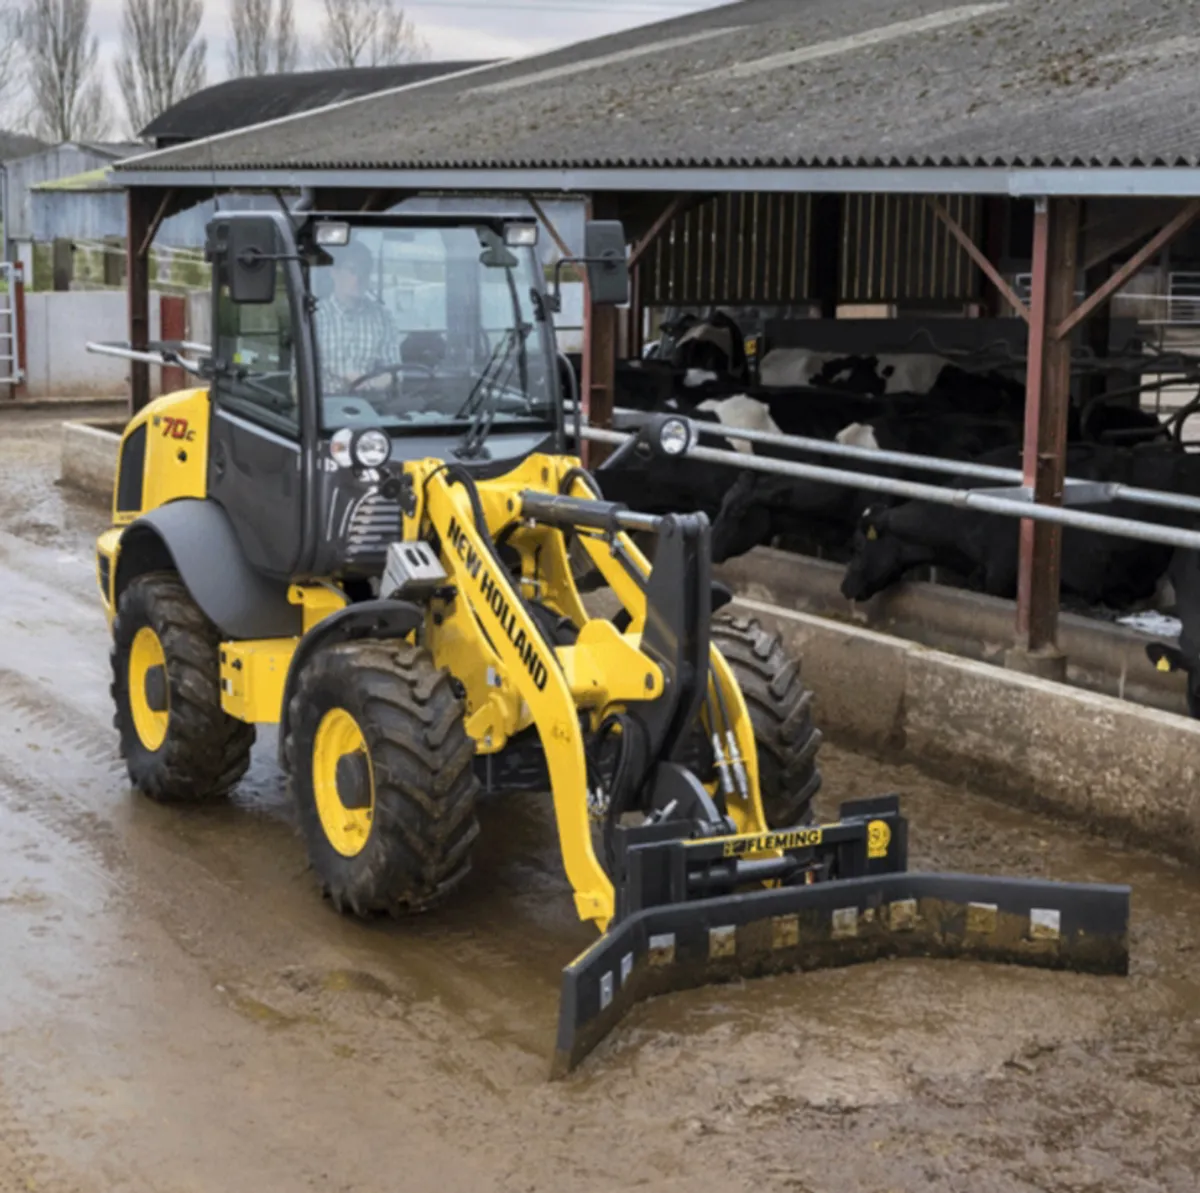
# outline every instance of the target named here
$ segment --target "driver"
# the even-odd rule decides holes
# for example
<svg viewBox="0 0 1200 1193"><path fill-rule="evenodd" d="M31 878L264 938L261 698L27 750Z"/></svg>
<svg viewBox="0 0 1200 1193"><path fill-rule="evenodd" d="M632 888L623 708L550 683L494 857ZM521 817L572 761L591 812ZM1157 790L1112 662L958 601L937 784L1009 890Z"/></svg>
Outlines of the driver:
<svg viewBox="0 0 1200 1193"><path fill-rule="evenodd" d="M367 289L374 262L371 252L364 244L352 240L347 245L329 250L334 258L332 269L333 293L321 303L318 321L322 377L326 390L345 390L351 382L379 367L397 359L395 325L386 307L368 295Z"/></svg>

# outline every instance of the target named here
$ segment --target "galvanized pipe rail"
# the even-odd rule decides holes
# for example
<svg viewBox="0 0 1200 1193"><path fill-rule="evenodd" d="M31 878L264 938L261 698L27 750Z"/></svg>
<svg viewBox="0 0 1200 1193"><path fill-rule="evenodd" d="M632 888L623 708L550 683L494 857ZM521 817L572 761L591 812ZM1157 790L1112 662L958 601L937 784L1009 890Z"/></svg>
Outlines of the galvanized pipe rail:
<svg viewBox="0 0 1200 1193"><path fill-rule="evenodd" d="M879 449L863 448L819 439L743 429L700 420L689 420L699 435L732 439L884 465L893 465L920 471L975 478L1023 488L1024 477L1020 470ZM1098 482L1067 478L1064 500L1067 504L1099 504L1118 500L1175 509L1200 514L1200 498L1126 485L1116 482ZM618 408L612 413L639 426L647 418L647 413L626 408ZM734 453L740 463L756 458L742 453Z"/></svg>
<svg viewBox="0 0 1200 1193"><path fill-rule="evenodd" d="M925 483L857 473L781 459L748 455L693 445L686 453L688 458L765 473L817 481L954 507L1049 523L1174 547L1200 550L1200 532L1087 512L1067 507L1043 505L978 489L953 489ZM581 433L586 440L612 445L624 444L635 437L626 433L598 428L585 424Z"/></svg>

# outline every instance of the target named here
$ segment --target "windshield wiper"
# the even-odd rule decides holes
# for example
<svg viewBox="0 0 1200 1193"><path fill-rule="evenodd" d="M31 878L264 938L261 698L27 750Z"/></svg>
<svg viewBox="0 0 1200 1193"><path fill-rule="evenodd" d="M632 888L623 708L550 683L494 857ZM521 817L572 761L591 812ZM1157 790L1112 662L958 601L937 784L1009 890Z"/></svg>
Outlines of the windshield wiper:
<svg viewBox="0 0 1200 1193"><path fill-rule="evenodd" d="M481 455L493 422L500 394L509 387L514 369L511 362L516 352L523 382L527 377L527 351L525 341L531 327L521 324L518 328L508 330L496 346L457 417L463 417L474 408L471 424L455 450L455 455L461 459L475 458ZM528 402L528 382L523 385L523 394Z"/></svg>

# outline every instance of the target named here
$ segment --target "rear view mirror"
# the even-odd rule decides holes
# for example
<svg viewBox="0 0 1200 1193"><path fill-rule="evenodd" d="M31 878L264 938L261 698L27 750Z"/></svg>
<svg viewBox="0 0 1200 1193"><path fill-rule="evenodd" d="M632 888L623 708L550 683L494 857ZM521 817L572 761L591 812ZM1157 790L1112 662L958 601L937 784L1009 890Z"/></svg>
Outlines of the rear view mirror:
<svg viewBox="0 0 1200 1193"><path fill-rule="evenodd" d="M276 260L279 250L276 226L270 217L245 217L231 220L228 229L227 267L230 295L233 302L241 304L266 304L274 301L276 285Z"/></svg>
<svg viewBox="0 0 1200 1193"><path fill-rule="evenodd" d="M585 227L585 245L584 258L587 264L590 298L593 305L623 305L629 301L630 284L624 228L620 221L588 221Z"/></svg>

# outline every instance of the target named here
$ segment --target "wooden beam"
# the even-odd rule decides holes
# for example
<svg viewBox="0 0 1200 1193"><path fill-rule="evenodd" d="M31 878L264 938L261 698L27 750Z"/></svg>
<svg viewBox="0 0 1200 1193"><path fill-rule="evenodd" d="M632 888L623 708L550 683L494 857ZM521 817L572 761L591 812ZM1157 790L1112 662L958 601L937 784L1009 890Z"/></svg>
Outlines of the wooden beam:
<svg viewBox="0 0 1200 1193"><path fill-rule="evenodd" d="M1053 335L1059 339L1064 338L1099 305L1105 302L1166 246L1191 225L1200 214L1200 199L1195 199L1190 202L1141 249L1111 275L1107 282L1087 298L1054 328Z"/></svg>
<svg viewBox="0 0 1200 1193"><path fill-rule="evenodd" d="M657 239L666 227L680 212L686 203L697 197L679 193L665 207L642 238L633 247L629 255L628 264L631 271L636 268L641 258Z"/></svg>
<svg viewBox="0 0 1200 1193"><path fill-rule="evenodd" d="M1022 319L1028 324L1031 318L1029 309L1005 280L984 252L979 248L940 202L934 196L927 196L926 201L938 218L947 228L971 259L975 263Z"/></svg>
<svg viewBox="0 0 1200 1193"><path fill-rule="evenodd" d="M554 224L549 218L538 199L533 194L526 194L526 198L539 221L546 227L547 231L562 257L569 257L574 255Z"/></svg>
<svg viewBox="0 0 1200 1193"><path fill-rule="evenodd" d="M138 250L138 255L143 257L147 254L158 231L165 217L169 205L173 200L177 191L173 188L165 192L153 218L150 223Z"/></svg>

